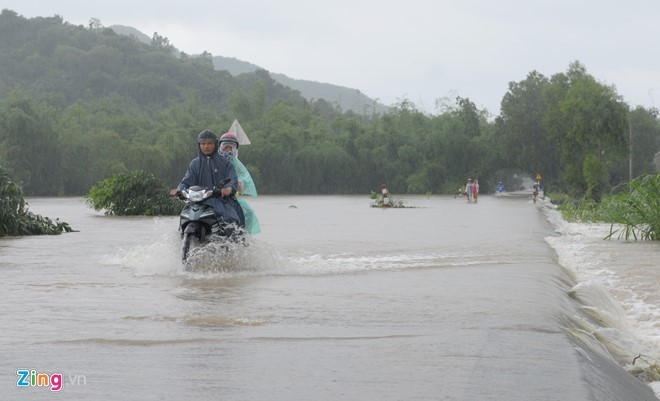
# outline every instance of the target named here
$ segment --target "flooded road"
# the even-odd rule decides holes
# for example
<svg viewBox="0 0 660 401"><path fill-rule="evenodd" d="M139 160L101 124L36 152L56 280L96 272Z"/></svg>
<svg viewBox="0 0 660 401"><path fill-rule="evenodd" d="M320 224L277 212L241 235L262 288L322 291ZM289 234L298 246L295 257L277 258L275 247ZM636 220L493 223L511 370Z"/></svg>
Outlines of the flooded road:
<svg viewBox="0 0 660 401"><path fill-rule="evenodd" d="M2 268L0 391L4 399L131 400L551 400L655 400L652 389L621 369L622 361L587 325L592 325L604 333L629 318L624 304L618 322L602 322L605 313L587 314L574 286L592 279L566 269L559 263L566 247L540 204L533 205L528 198L480 196L478 205L449 197L406 197L406 209L373 209L365 196L262 196L250 202L261 220L262 233L227 256L211 246L198 253L193 271L185 272L179 260L180 243L176 217L107 217L87 207L81 198L29 198L31 212L68 222L77 232L60 235L0 239L0 264ZM53 386L17 386L21 370L55 379L61 374L62 387L52 395ZM640 343L618 345L650 353L658 352L657 341L642 335ZM642 258L656 258L657 246Z"/></svg>

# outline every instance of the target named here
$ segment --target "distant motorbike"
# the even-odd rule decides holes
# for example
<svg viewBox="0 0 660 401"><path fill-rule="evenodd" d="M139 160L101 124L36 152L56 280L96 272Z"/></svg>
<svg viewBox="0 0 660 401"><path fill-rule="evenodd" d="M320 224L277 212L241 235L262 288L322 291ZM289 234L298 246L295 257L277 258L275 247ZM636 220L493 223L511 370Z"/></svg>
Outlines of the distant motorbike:
<svg viewBox="0 0 660 401"><path fill-rule="evenodd" d="M179 231L183 240L182 247L182 261L185 263L190 253L193 237L201 244L207 242L211 236L216 236L231 242L240 242L242 238L241 230L237 228L236 224L227 222L217 218L213 207L203 202L214 196L213 190L197 186L194 186L180 191L177 196L186 202L180 214ZM221 186L227 183L230 179L225 179L219 184Z"/></svg>

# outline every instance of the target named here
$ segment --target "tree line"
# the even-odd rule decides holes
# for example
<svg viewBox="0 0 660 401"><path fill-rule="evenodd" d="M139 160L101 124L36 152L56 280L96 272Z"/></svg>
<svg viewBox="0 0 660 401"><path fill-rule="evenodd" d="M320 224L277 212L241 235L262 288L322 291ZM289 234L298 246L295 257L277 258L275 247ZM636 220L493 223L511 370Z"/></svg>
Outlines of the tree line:
<svg viewBox="0 0 660 401"><path fill-rule="evenodd" d="M643 173L654 173L653 157L660 148L660 123L657 109L631 108L613 87L599 82L576 60L565 71L546 77L533 70L520 82L511 82L501 101L500 114L494 117L486 110L479 110L469 98L457 97L448 101L438 100L438 114L423 113L405 98L385 113L364 115L345 111L322 99L307 101L299 93L274 81L266 70L235 76L213 69L210 53L196 58L174 50L167 39L155 33L150 46L105 28L96 20L87 27L70 25L58 17L26 19L9 10L0 13L0 162L27 195L83 195L95 184L111 176L140 170L151 173L174 186L179 182L190 160L197 155L196 134L207 128L223 134L237 118L253 144L239 148L239 157L249 169L261 193L340 194L368 193L385 182L393 193L455 193L468 177L479 179L482 192L493 191L499 180L514 188L521 178L543 174L543 183L551 189L596 199L613 187Z"/></svg>

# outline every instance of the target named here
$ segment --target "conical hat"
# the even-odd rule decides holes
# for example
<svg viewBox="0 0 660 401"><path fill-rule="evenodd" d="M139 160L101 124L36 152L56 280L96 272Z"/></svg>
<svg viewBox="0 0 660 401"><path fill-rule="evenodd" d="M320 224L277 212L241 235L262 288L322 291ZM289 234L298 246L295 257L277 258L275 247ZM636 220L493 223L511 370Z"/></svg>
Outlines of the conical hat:
<svg viewBox="0 0 660 401"><path fill-rule="evenodd" d="M250 140L238 121L235 119L232 124L228 132L232 133L237 136L239 144L240 145L247 145L251 144Z"/></svg>

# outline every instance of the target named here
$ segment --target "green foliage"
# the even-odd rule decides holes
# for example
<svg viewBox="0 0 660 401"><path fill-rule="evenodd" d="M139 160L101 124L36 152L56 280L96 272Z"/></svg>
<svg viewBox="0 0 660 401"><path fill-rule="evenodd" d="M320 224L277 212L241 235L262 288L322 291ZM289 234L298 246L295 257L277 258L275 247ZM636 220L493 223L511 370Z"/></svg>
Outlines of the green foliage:
<svg viewBox="0 0 660 401"><path fill-rule="evenodd" d="M0 237L8 236L35 235L47 234L51 235L74 231L66 222L54 221L46 217L29 212L27 203L23 199L21 188L15 183L11 179L3 167L0 165Z"/></svg>
<svg viewBox="0 0 660 401"><path fill-rule="evenodd" d="M297 92L276 82L266 70L232 76L226 71L215 71L210 53L193 58L175 51L168 39L155 33L148 45L101 27L100 20L87 27L66 24L61 17L25 19L6 9L0 16L0 160L28 195L84 195L93 185L110 176L142 170L172 184L179 182L190 160L198 154L196 135L205 128L224 133L235 118L240 120L253 145L240 147L241 160L247 165L261 193L360 193L384 182L396 193L455 193L468 177L479 179L482 193L491 193L500 179L513 190L524 177L543 173L543 186L593 200L628 177L628 137L633 137L633 168L637 174L653 170L652 157L660 146L660 125L656 111L639 108L630 113L613 88L598 82L578 62L570 65L568 71L546 78L534 70L521 82L511 83L502 101L502 114L493 123L487 110L478 110L473 101L457 96L445 105L442 114L430 115L419 110L406 98L383 114L358 115L335 108L325 100L307 101Z"/></svg>
<svg viewBox="0 0 660 401"><path fill-rule="evenodd" d="M395 197L390 197L388 206L383 203L382 196L378 195L370 204L370 207L379 208L414 208L414 206L407 206L405 202L401 199L393 198Z"/></svg>
<svg viewBox="0 0 660 401"><path fill-rule="evenodd" d="M609 239L618 234L618 238L641 240L660 240L660 174L641 176L629 183L630 191L623 191L617 194L604 198L601 203L586 197L580 200L574 200L567 195L552 193L550 197L553 203L558 205L563 217L569 221L605 222L611 223L610 234L605 238Z"/></svg>
<svg viewBox="0 0 660 401"><path fill-rule="evenodd" d="M572 198L568 195L564 193L556 192L551 192L547 194L548 198L550 199L552 203L558 206L563 206L564 204L571 203L573 202L573 198Z"/></svg>
<svg viewBox="0 0 660 401"><path fill-rule="evenodd" d="M554 76L544 93L546 102L548 108L544 122L545 126L549 131L553 149L558 150L562 168L558 182L568 191L582 194L586 193L589 198L597 199L603 190L601 183L604 169L627 155L626 138L625 133L627 125L628 106L624 103L613 87L602 84L586 73L586 69L580 63L576 62L571 64L567 73ZM598 164L593 160L584 160L595 155L598 159ZM589 176L585 177L585 169Z"/></svg>
<svg viewBox="0 0 660 401"><path fill-rule="evenodd" d="M182 205L178 199L169 197L167 187L163 181L151 174L141 171L135 171L128 174L117 174L93 186L85 197L88 204L98 211L104 209L106 215L145 215L149 216L162 215L175 215L180 212Z"/></svg>
<svg viewBox="0 0 660 401"><path fill-rule="evenodd" d="M502 102L502 112L497 122L501 131L501 139L496 145L504 162L509 166L516 166L532 173L541 172L550 180L559 175L559 156L558 147L553 143L545 122L549 112L549 101L544 94L550 84L548 79L536 71L531 71L523 82L510 82L508 91L504 96ZM510 188L514 187L506 185Z"/></svg>
<svg viewBox="0 0 660 401"><path fill-rule="evenodd" d="M54 116L49 106L29 99L23 94L13 93L4 103L0 103L0 136L6 150L4 157L7 161L12 175L27 193L40 196L59 193L60 169L59 145L57 135L53 125Z"/></svg>
<svg viewBox="0 0 660 401"><path fill-rule="evenodd" d="M585 157L583 164L583 173L584 179L587 185L586 198L600 203L602 195L606 190L609 182L609 175L607 172L605 163L593 155L591 153Z"/></svg>
<svg viewBox="0 0 660 401"><path fill-rule="evenodd" d="M642 175L630 183L630 192L623 192L616 195L604 206L604 211L607 221L613 222L608 239L618 233L619 238L650 240L660 240L660 174L653 175ZM614 224L624 225L619 229L614 229Z"/></svg>
<svg viewBox="0 0 660 401"><path fill-rule="evenodd" d="M557 200L564 203L558 204L558 210L560 210L564 219L568 221L595 222L602 222L606 221L600 203L585 197L581 199L577 200L562 198L561 197ZM551 198L553 203L556 202L554 198Z"/></svg>

